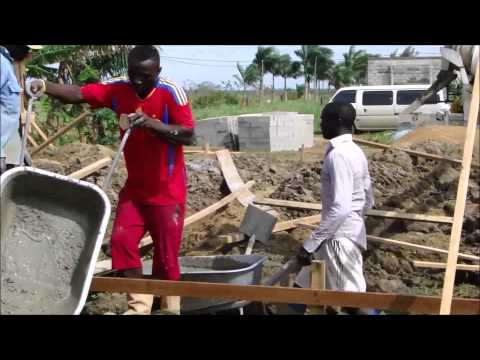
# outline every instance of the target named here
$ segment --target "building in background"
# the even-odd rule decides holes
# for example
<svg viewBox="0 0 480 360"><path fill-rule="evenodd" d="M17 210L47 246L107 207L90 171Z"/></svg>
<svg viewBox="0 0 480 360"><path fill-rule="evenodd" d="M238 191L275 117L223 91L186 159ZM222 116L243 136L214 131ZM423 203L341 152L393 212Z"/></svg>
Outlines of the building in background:
<svg viewBox="0 0 480 360"><path fill-rule="evenodd" d="M419 84L432 84L435 80L437 75L441 68L441 57L382 57L377 58L370 58L368 61L368 66L367 85L396 85Z"/></svg>

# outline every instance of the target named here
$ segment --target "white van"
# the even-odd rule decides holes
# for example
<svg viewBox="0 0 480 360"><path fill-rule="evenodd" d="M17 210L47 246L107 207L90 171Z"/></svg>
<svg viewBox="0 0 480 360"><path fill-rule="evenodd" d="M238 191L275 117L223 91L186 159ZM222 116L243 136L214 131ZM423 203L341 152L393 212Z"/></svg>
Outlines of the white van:
<svg viewBox="0 0 480 360"><path fill-rule="evenodd" d="M361 130L365 131L372 130L396 130L399 126L399 114L426 90L431 86L429 85L390 85L386 86L361 86L345 87L340 89L335 93L330 102L349 102L355 107L357 115L355 122L355 131ZM450 111L450 105L445 103L446 93L444 90L439 92L418 109L414 112L433 114L440 113L444 114Z"/></svg>

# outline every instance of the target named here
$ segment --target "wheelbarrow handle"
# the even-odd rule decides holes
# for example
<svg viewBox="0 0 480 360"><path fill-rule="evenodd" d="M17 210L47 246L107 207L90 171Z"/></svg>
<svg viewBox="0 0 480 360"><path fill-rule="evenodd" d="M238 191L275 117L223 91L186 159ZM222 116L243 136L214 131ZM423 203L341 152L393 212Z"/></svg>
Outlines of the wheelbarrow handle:
<svg viewBox="0 0 480 360"><path fill-rule="evenodd" d="M280 270L271 276L263 282L263 285L268 286L272 286L276 284L282 280L291 273L294 272L298 272L301 270L302 266L298 264L298 261L296 257L291 259L288 262L284 264Z"/></svg>

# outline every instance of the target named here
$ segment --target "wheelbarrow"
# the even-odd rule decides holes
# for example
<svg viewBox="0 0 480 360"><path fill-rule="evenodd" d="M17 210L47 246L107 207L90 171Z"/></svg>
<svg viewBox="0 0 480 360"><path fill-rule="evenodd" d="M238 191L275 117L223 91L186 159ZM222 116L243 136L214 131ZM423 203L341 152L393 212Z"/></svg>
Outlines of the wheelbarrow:
<svg viewBox="0 0 480 360"><path fill-rule="evenodd" d="M93 184L51 172L24 166L11 169L0 177L1 214L0 260L1 268L0 301L0 314L80 314L85 304L94 273L96 263L107 227L111 211L110 201L104 192L110 184L112 176L128 138L135 124L127 126L121 117L121 125L125 132L102 189ZM28 114L23 136L21 159L25 156L26 138L30 121ZM32 107L32 98L29 102L29 114Z"/></svg>
<svg viewBox="0 0 480 360"><path fill-rule="evenodd" d="M239 285L259 285L262 277L263 262L266 260L266 256L254 255L220 255L216 256L190 256L180 257L179 261L181 272L181 280L186 281L200 282L223 283ZM183 297L181 299L181 314L199 314L214 313L227 310L238 309L246 305L245 303L233 302L227 300L215 299L206 299ZM145 275L152 275L152 260L146 260L143 264L143 271Z"/></svg>
<svg viewBox="0 0 480 360"><path fill-rule="evenodd" d="M104 192L96 185L50 172L29 167L17 167L4 173L0 178L1 216L0 261L1 267L0 314L80 314L86 300L103 239L111 212L110 202Z"/></svg>

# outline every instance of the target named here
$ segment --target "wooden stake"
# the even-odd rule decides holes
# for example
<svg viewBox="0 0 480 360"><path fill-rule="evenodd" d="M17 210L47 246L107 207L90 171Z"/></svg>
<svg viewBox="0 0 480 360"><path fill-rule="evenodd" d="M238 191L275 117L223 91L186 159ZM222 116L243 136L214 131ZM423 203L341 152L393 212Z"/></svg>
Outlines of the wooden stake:
<svg viewBox="0 0 480 360"><path fill-rule="evenodd" d="M300 149L301 157L301 162L303 163L305 160L305 148L303 143Z"/></svg>
<svg viewBox="0 0 480 360"><path fill-rule="evenodd" d="M86 116L90 114L87 110L79 116L64 127L61 129L46 141L34 149L32 150L31 155L33 155L43 149L51 143L60 137L68 131L79 124L83 121L85 120Z"/></svg>
<svg viewBox="0 0 480 360"><path fill-rule="evenodd" d="M466 134L462 163L459 180L451 235L445 275L442 293L442 297L440 310L440 314L450 314L451 305L454 287L455 276L459 247L461 239L462 228L467 195L474 143L479 110L480 92L479 84L480 72L479 63L477 62L475 79L471 99Z"/></svg>
<svg viewBox="0 0 480 360"><path fill-rule="evenodd" d="M326 278L325 280L326 272L326 265L324 261L313 260L311 266L311 284L310 288L313 289L324 290L326 287ZM309 306L307 312L308 314L313 315L319 315L325 313L325 308L322 306Z"/></svg>
<svg viewBox="0 0 480 360"><path fill-rule="evenodd" d="M204 147L204 154L207 155L209 154L209 147L210 149L209 144L208 142L205 142Z"/></svg>

